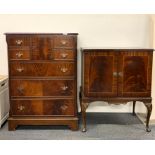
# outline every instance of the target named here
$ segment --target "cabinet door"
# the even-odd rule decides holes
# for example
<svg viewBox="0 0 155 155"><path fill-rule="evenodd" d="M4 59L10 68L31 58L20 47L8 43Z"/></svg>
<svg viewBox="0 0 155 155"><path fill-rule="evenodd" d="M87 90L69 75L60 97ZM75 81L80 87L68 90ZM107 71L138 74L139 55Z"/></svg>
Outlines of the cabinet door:
<svg viewBox="0 0 155 155"><path fill-rule="evenodd" d="M83 67L84 73L83 77L84 87L84 95L88 97L110 97L117 96L117 53L112 50L92 50L94 51L89 50L85 50L83 53Z"/></svg>
<svg viewBox="0 0 155 155"><path fill-rule="evenodd" d="M152 65L152 56L153 52L150 50L131 50L125 51L121 51L118 57L119 62L118 63L118 71L119 69L118 76L119 77L118 80L119 81L118 88L118 94L119 96L128 97L149 97L151 94L151 83Z"/></svg>

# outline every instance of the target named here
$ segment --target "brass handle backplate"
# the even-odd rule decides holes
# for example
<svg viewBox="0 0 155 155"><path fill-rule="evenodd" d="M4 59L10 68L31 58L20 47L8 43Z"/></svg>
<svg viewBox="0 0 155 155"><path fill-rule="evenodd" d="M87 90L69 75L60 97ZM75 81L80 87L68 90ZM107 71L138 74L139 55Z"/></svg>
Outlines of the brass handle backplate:
<svg viewBox="0 0 155 155"><path fill-rule="evenodd" d="M65 111L67 108L68 110L68 106L67 105L63 105L62 107L61 105L61 109Z"/></svg>
<svg viewBox="0 0 155 155"><path fill-rule="evenodd" d="M25 107L21 105L22 106L18 106L18 110L21 111L22 111L26 108Z"/></svg>
<svg viewBox="0 0 155 155"><path fill-rule="evenodd" d="M24 70L24 68L17 68L18 73L19 72L23 72Z"/></svg>
<svg viewBox="0 0 155 155"><path fill-rule="evenodd" d="M21 58L23 55L24 54L19 52L15 54L17 55L16 56L19 58Z"/></svg>
<svg viewBox="0 0 155 155"><path fill-rule="evenodd" d="M68 68L61 68L61 71L64 73L68 71Z"/></svg>
<svg viewBox="0 0 155 155"><path fill-rule="evenodd" d="M113 76L115 77L119 76L122 77L123 75L123 73L121 72L113 72Z"/></svg>
<svg viewBox="0 0 155 155"><path fill-rule="evenodd" d="M64 58L65 58L69 55L66 53L61 53L61 57Z"/></svg>
<svg viewBox="0 0 155 155"><path fill-rule="evenodd" d="M67 42L64 40L62 40L61 43L62 45L66 45Z"/></svg>
<svg viewBox="0 0 155 155"><path fill-rule="evenodd" d="M65 91L66 90L68 89L68 86L62 86L61 89Z"/></svg>
<svg viewBox="0 0 155 155"><path fill-rule="evenodd" d="M24 92L24 88L21 86L20 85L17 89L20 94L23 94Z"/></svg>
<svg viewBox="0 0 155 155"><path fill-rule="evenodd" d="M21 40L16 40L16 44L19 45L20 45L24 42Z"/></svg>

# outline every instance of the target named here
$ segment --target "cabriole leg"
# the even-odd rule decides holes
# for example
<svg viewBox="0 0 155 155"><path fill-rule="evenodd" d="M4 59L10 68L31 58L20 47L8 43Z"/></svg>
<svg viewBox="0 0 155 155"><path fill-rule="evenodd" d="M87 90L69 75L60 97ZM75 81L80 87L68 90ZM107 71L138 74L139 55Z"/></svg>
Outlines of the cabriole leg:
<svg viewBox="0 0 155 155"><path fill-rule="evenodd" d="M86 110L85 103L81 101L81 108L82 122L82 132L86 132Z"/></svg>
<svg viewBox="0 0 155 155"><path fill-rule="evenodd" d="M146 126L146 131L149 132L152 130L149 128L149 123L152 110L152 103L144 103L147 109L147 113Z"/></svg>

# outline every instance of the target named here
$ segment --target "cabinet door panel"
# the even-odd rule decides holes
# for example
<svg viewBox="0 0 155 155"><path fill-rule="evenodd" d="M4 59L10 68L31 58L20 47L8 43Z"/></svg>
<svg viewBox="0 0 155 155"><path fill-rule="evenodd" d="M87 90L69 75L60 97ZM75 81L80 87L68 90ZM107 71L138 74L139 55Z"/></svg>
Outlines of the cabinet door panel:
<svg viewBox="0 0 155 155"><path fill-rule="evenodd" d="M129 97L146 97L151 95L151 74L152 67L151 69L152 63L152 52L148 50L141 50L143 51L137 50L131 50L133 51L126 52L124 51L120 52L119 59L119 64L118 62L119 70L119 85L118 89L119 93L119 96Z"/></svg>
<svg viewBox="0 0 155 155"><path fill-rule="evenodd" d="M117 53L111 50L104 50L99 52L98 51L84 52L84 91L85 96L94 97L109 97L116 96L117 94Z"/></svg>

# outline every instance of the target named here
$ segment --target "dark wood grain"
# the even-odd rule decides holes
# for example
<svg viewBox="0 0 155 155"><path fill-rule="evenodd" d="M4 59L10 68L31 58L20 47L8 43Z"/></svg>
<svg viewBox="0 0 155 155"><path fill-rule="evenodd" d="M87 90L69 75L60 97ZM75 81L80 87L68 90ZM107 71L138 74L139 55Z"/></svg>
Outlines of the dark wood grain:
<svg viewBox="0 0 155 155"><path fill-rule="evenodd" d="M75 50L65 49L54 49L53 51L52 49L51 55L51 59L56 60L75 60L76 56L76 51Z"/></svg>
<svg viewBox="0 0 155 155"><path fill-rule="evenodd" d="M31 77L35 76L42 77L61 76L61 77L68 76L74 76L74 71L75 67L73 66L76 65L72 62L39 62L25 62L13 61L15 62L10 62L10 75L13 76L26 76Z"/></svg>
<svg viewBox="0 0 155 155"><path fill-rule="evenodd" d="M74 80L35 80L37 79L29 80L22 80L20 79L14 80L12 78L10 87L11 93L11 97L38 97L45 96L43 97L56 96L74 96L75 94L74 89L75 91Z"/></svg>
<svg viewBox="0 0 155 155"><path fill-rule="evenodd" d="M20 49L16 49L12 48L14 49L9 49L9 50L8 54L9 60L30 60L31 59L30 50L31 49L24 49L18 48Z"/></svg>
<svg viewBox="0 0 155 155"><path fill-rule="evenodd" d="M74 100L64 99L40 100L41 99L36 100L33 99L29 100L12 100L11 108L11 112L12 116L21 116L19 115L26 116L60 116L64 116L62 115L69 116L74 116L75 114L75 110L73 104L74 104Z"/></svg>
<svg viewBox="0 0 155 155"><path fill-rule="evenodd" d="M151 95L151 90L152 64L152 52L151 52L148 50L141 52L143 51L137 51L133 50L128 52L124 51L125 52L121 51L119 55L119 61L118 66L119 64L118 72L122 74L119 77L118 75L119 81L118 89L119 95L118 93L119 96L130 97L150 97Z"/></svg>
<svg viewBox="0 0 155 155"><path fill-rule="evenodd" d="M84 60L84 88L85 86L84 90L85 96L97 97L100 96L106 96L108 97L117 96L117 77L115 74L117 71L117 54L112 51L108 52L109 51L99 52L94 52L96 51L89 52L85 51L84 57L83 62Z"/></svg>
<svg viewBox="0 0 155 155"><path fill-rule="evenodd" d="M7 42L9 45L10 46L30 46L32 42L32 37L28 35L21 35L23 36L19 35L15 35L11 36L13 35L8 35L7 38Z"/></svg>
<svg viewBox="0 0 155 155"><path fill-rule="evenodd" d="M70 36L60 35L62 36L58 36L54 37L54 41L53 45L54 43L54 48L75 48L76 46L76 40L75 39L77 38Z"/></svg>

